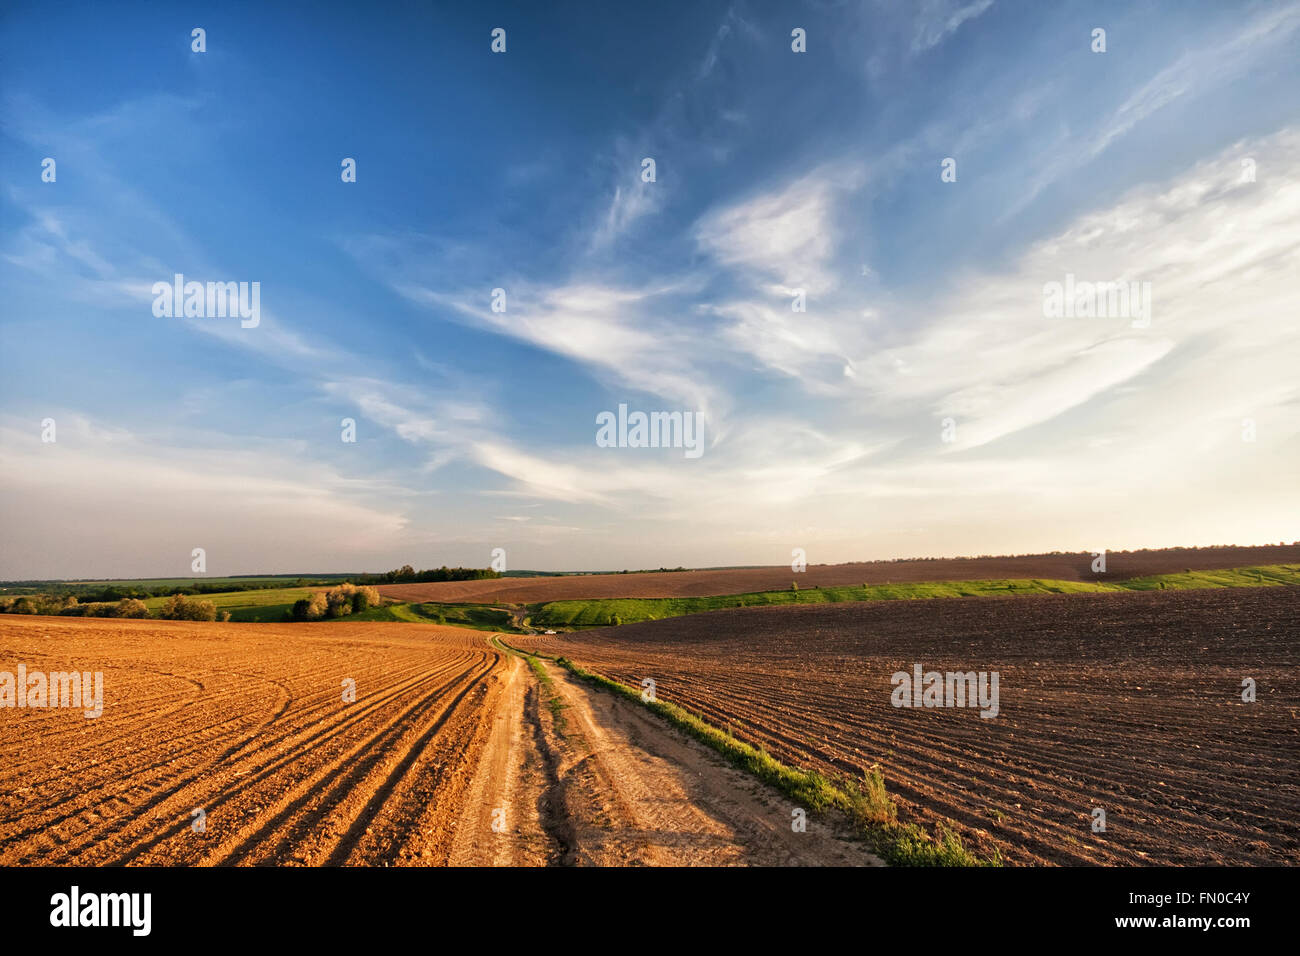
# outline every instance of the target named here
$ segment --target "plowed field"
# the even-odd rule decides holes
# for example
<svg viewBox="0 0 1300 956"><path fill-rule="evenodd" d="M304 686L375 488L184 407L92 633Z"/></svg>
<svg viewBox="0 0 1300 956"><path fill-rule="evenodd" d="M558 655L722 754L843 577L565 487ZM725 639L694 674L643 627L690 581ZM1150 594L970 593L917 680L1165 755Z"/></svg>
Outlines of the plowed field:
<svg viewBox="0 0 1300 956"><path fill-rule="evenodd" d="M1054 554L1022 556L848 563L837 565L809 565L806 571L795 576L788 565L753 568L624 574L603 574L384 585L378 588L385 597L408 602L530 603L591 598L643 597L693 597L788 589L796 577L801 588L940 581L1039 578L1072 581L1111 581L1147 575L1299 562L1299 546L1264 546L1205 549L1168 549L1127 553L1114 552L1107 555L1107 574L1092 573L1092 554Z"/></svg>
<svg viewBox="0 0 1300 956"><path fill-rule="evenodd" d="M841 820L811 820L806 832L792 833L790 802L635 706L572 682L558 667L544 687L521 658L491 644L482 632L429 625L356 622L286 625L209 624L8 616L0 619L0 673L103 672L103 709L88 719L82 707L0 708L0 865L730 865L868 865L880 863ZM343 700L343 680L355 680L355 701Z"/></svg>
<svg viewBox="0 0 1300 956"><path fill-rule="evenodd" d="M878 763L904 818L932 826L949 819L967 842L987 851L996 847L1011 864L1256 864L1300 862L1300 593L1293 587L1035 597L1015 601L978 598L748 608L550 637L512 637L524 647L562 656L631 685L652 677L659 699L677 702L795 765L859 774ZM926 670L999 671L1000 713L984 720L976 709L894 707L891 676L918 663ZM1242 702L1242 679L1257 681L1258 701ZM1106 832L1092 832L1094 807L1106 811Z"/></svg>
<svg viewBox="0 0 1300 956"><path fill-rule="evenodd" d="M87 719L80 708L0 708L0 864L389 864L446 862L456 821L479 810L463 799L504 686L505 654L488 646L480 632L420 624L241 625L6 616L0 619L0 670L103 672L103 715ZM355 702L344 702L343 681L355 680Z"/></svg>

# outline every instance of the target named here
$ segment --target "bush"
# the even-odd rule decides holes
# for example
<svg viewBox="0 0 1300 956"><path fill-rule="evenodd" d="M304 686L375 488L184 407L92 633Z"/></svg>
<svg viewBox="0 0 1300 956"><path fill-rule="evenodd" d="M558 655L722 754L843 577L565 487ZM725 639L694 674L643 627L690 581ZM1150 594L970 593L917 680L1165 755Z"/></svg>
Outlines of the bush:
<svg viewBox="0 0 1300 956"><path fill-rule="evenodd" d="M216 621L216 607L212 601L194 599L190 599L180 593L171 597L164 603L160 616L165 620Z"/></svg>
<svg viewBox="0 0 1300 956"><path fill-rule="evenodd" d="M381 599L379 593L374 586L357 587L352 597L353 605L352 610L357 613L380 605Z"/></svg>
<svg viewBox="0 0 1300 956"><path fill-rule="evenodd" d="M327 591L325 596L327 605L326 616L330 618L337 618L353 613L353 597L356 590L355 586L347 583Z"/></svg>
<svg viewBox="0 0 1300 956"><path fill-rule="evenodd" d="M319 620L327 614L328 604L325 592L317 591L308 598L301 599L295 603L292 612L293 619L297 621L304 621Z"/></svg>
<svg viewBox="0 0 1300 956"><path fill-rule="evenodd" d="M313 620L322 617L337 618L364 611L381 603L381 599L376 587L358 587L351 583L346 582L322 593L317 591L309 602L300 601L295 604L294 620Z"/></svg>
<svg viewBox="0 0 1300 956"><path fill-rule="evenodd" d="M123 598L116 606L116 616L124 618L147 618L149 614L148 608L142 600L131 598Z"/></svg>

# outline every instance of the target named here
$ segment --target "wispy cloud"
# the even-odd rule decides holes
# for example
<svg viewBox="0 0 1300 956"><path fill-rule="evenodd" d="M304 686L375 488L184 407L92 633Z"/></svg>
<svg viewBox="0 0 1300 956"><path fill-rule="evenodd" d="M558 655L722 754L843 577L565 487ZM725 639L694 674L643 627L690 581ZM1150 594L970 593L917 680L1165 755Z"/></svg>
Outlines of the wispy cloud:
<svg viewBox="0 0 1300 956"><path fill-rule="evenodd" d="M960 28L962 24L979 16L993 6L994 0L974 0L965 4L958 0L924 0L917 13L917 22L911 45L912 53L920 53L935 47Z"/></svg>
<svg viewBox="0 0 1300 956"><path fill-rule="evenodd" d="M643 19L620 46L592 45L577 57L457 60L455 30L425 38L436 49L374 65L362 96L324 51L367 27L323 11L285 61L287 84L252 57L159 60L121 80L146 41L126 24L69 67L68 84L104 81L94 111L79 113L43 77L57 41L34 33L10 49L3 119L0 269L10 306L4 317L7 525L19 529L15 566L71 566L83 552L108 571L122 550L138 555L142 574L210 539L213 568L336 564L485 561L490 546L520 546L543 567L784 561L797 542L819 561L904 553L1012 550L1180 542L1194 513L1196 540L1277 539L1295 470L1300 401L1295 376L1300 171L1295 92L1284 85L1300 18L1296 1L1186 17L1173 7L1129 7L1109 19L1111 53L1092 56L1075 12L1036 4L1010 14L988 0L880 1L807 10L808 53L789 50L790 17L750 4ZM151 316L152 284L182 270L188 278L262 281L261 325ZM595 415L618 404L705 412L705 453L596 447ZM1152 322L1044 318L1043 285L1065 279L1151 282ZM517 36L587 31L566 12L520 11ZM413 121L411 89L442 88L436 127ZM35 444L36 421L60 418L58 446ZM527 69L527 86L503 96L504 66ZM39 157L58 156L59 183L40 183ZM340 182L340 157L358 156L360 181ZM960 181L940 183L938 160L958 157ZM342 418L357 420L358 443L339 441ZM657 182L641 181L643 158L657 160ZM1257 442L1240 440L1243 419L1257 425Z"/></svg>

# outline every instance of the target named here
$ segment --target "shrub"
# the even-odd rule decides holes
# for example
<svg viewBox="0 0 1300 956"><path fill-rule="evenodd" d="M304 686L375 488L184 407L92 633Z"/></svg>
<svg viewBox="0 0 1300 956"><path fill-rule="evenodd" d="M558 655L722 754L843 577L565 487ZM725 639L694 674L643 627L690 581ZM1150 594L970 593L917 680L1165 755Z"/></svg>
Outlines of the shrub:
<svg viewBox="0 0 1300 956"><path fill-rule="evenodd" d="M346 583L326 591L326 616L332 618L342 617L352 613L353 607L353 599L356 589L354 585Z"/></svg>
<svg viewBox="0 0 1300 956"><path fill-rule="evenodd" d="M165 620L216 621L216 605L211 601L188 598L180 593L171 597L164 603L160 616Z"/></svg>
<svg viewBox="0 0 1300 956"><path fill-rule="evenodd" d="M361 612L373 607L379 606L381 599L379 593L375 587L369 586L357 587L352 597L353 605L351 609L355 612Z"/></svg>
<svg viewBox="0 0 1300 956"><path fill-rule="evenodd" d="M148 608L142 600L131 598L123 598L116 606L116 616L124 618L147 618L149 614Z"/></svg>
<svg viewBox="0 0 1300 956"><path fill-rule="evenodd" d="M306 621L319 620L326 615L328 608L327 598L325 592L317 591L308 598L301 599L295 603L292 612L293 619L297 621Z"/></svg>

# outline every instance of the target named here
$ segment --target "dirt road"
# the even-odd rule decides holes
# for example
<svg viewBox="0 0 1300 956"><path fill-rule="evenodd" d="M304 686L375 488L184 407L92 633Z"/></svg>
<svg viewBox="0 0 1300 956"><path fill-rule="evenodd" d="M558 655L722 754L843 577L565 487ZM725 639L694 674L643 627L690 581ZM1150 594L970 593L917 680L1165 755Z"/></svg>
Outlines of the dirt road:
<svg viewBox="0 0 1300 956"><path fill-rule="evenodd" d="M852 866L881 864L844 827L806 816L797 832L795 805L636 705L581 684L556 665L543 663L547 681L538 681L519 657L513 659L488 743L481 752L463 813L458 821L450 861L454 865L581 865L585 866L806 865Z"/></svg>
<svg viewBox="0 0 1300 956"><path fill-rule="evenodd" d="M574 828L572 854L577 864L605 866L634 865L811 865L834 866L880 865L880 861L834 823L804 815L793 802L725 762L711 750L671 728L638 705L579 683L559 667L547 664L553 694L560 703L558 732L553 719L546 733L562 754L559 777L567 821Z"/></svg>
<svg viewBox="0 0 1300 956"><path fill-rule="evenodd" d="M521 658L511 655L497 700L490 710L492 726L486 745L481 752L456 824L449 863L456 866L545 865L559 861L562 847L545 832L540 821L540 810L547 795L545 768L541 750L535 739L537 727L537 687Z"/></svg>

